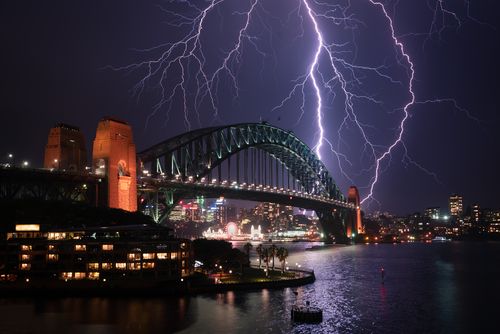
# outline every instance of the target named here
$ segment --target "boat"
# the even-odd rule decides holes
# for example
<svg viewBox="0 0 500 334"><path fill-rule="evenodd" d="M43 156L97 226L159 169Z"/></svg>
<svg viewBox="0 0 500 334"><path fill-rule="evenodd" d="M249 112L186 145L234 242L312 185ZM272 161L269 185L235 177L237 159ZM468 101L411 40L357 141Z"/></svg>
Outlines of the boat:
<svg viewBox="0 0 500 334"><path fill-rule="evenodd" d="M309 302L307 301L305 306L293 305L291 312L291 319L296 322L309 323L320 323L323 319L322 311L319 307L310 306Z"/></svg>
<svg viewBox="0 0 500 334"><path fill-rule="evenodd" d="M452 240L450 239L448 239L442 236L437 236L430 241L435 242L447 242Z"/></svg>
<svg viewBox="0 0 500 334"><path fill-rule="evenodd" d="M341 245L333 244L315 245L305 249L307 251L313 251L327 249L339 246Z"/></svg>

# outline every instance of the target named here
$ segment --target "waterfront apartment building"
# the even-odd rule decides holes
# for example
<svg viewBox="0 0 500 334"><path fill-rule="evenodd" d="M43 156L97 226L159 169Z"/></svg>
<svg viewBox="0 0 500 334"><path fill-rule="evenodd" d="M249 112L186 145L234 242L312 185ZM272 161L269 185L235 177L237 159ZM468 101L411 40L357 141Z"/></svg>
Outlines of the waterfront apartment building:
<svg viewBox="0 0 500 334"><path fill-rule="evenodd" d="M103 226L87 228L59 228L35 224L18 224L12 229L3 229L0 233L0 281L14 282L15 281L47 284L60 282L75 281L124 282L135 278L145 282L172 281L177 282L192 273L192 254L190 241L172 237L170 229L152 225Z"/></svg>

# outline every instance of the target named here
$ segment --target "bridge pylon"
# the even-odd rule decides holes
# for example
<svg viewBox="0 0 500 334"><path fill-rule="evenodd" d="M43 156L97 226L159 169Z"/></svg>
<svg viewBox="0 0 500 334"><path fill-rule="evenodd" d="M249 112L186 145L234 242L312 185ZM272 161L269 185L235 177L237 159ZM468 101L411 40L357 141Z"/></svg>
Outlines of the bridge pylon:
<svg viewBox="0 0 500 334"><path fill-rule="evenodd" d="M129 211L137 211L137 192L136 169L136 151L131 128L126 122L107 117L100 120L97 129L95 138L93 144L93 172L97 175L101 175L106 178L108 185L108 206L112 208L117 208Z"/></svg>

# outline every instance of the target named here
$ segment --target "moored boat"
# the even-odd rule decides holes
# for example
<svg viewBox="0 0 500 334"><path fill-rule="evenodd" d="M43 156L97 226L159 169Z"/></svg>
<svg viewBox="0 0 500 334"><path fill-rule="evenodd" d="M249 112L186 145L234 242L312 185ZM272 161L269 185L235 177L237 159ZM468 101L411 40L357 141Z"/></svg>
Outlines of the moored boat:
<svg viewBox="0 0 500 334"><path fill-rule="evenodd" d="M323 317L322 316L322 312L321 308L310 306L308 301L305 306L293 305L291 312L291 317L293 321L307 323L318 323L322 322Z"/></svg>

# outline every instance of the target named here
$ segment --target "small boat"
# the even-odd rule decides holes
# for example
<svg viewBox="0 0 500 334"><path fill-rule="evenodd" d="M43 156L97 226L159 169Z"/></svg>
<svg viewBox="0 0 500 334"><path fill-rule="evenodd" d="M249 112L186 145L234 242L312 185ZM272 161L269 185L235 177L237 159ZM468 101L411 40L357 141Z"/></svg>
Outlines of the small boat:
<svg viewBox="0 0 500 334"><path fill-rule="evenodd" d="M307 323L318 323L322 322L323 317L321 308L310 306L308 301L305 306L293 305L291 312L291 318L293 321Z"/></svg>
<svg viewBox="0 0 500 334"><path fill-rule="evenodd" d="M435 242L447 242L452 240L450 239L448 239L442 236L437 236L430 241Z"/></svg>
<svg viewBox="0 0 500 334"><path fill-rule="evenodd" d="M304 249L307 251L312 251L326 249L332 248L340 245L332 244L327 244L323 245L315 245L311 247Z"/></svg>

